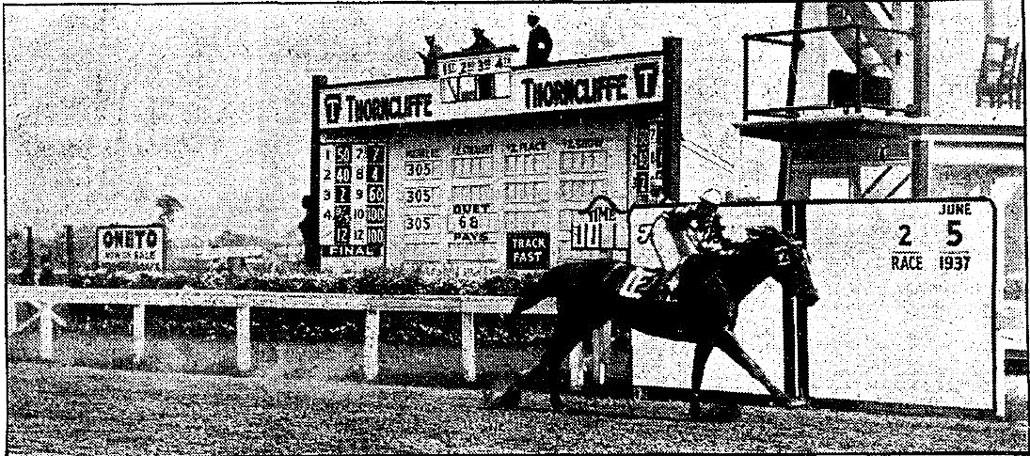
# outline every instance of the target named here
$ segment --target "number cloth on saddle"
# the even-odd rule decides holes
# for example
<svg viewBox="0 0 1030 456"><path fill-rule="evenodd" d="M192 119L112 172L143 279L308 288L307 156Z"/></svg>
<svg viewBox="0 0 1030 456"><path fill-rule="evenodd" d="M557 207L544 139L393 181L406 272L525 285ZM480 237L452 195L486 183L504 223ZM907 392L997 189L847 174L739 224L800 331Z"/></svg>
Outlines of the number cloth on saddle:
<svg viewBox="0 0 1030 456"><path fill-rule="evenodd" d="M642 299L646 296L650 297L659 293L668 282L669 275L665 270L657 268L646 268L633 265L624 264L616 267L609 275L609 283L614 286L620 296L632 299Z"/></svg>

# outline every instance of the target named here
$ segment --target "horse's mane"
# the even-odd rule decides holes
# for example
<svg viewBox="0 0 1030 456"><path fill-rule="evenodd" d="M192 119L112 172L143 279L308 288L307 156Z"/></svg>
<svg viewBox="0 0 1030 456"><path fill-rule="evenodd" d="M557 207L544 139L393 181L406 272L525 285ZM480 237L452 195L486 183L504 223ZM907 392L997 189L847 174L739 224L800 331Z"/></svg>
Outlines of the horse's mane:
<svg viewBox="0 0 1030 456"><path fill-rule="evenodd" d="M740 252L759 250L771 250L778 241L785 237L789 241L794 241L791 237L772 226L765 225L746 229L748 236L745 240L735 243L733 247Z"/></svg>

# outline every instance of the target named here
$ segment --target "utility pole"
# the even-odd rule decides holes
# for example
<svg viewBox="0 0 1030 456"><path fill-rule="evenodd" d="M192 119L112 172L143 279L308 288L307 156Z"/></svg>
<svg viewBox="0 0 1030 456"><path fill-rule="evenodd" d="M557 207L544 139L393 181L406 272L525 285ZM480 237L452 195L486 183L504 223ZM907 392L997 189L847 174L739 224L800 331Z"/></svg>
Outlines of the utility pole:
<svg viewBox="0 0 1030 456"><path fill-rule="evenodd" d="M31 285L35 284L35 259L34 244L31 227L25 227L26 233L26 265L22 275L22 282L26 285Z"/></svg>
<svg viewBox="0 0 1030 456"><path fill-rule="evenodd" d="M74 276L74 268L75 264L74 257L74 242L73 227L70 225L66 225L66 251L67 273L68 277Z"/></svg>

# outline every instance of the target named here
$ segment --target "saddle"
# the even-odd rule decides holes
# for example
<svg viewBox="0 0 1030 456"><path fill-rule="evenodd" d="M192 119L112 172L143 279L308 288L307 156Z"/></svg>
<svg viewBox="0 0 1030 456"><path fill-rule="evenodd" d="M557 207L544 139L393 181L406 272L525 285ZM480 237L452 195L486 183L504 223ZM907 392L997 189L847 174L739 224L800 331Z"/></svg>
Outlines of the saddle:
<svg viewBox="0 0 1030 456"><path fill-rule="evenodd" d="M723 287L722 281L715 272L714 266L707 262L716 261L717 256L706 257L694 257L679 263L671 270L643 267L627 264L620 267L621 271L613 271L617 276L615 286L619 295L625 298L667 301L673 301L679 286L682 269L686 269L691 273L697 273L701 275L697 278L704 289Z"/></svg>

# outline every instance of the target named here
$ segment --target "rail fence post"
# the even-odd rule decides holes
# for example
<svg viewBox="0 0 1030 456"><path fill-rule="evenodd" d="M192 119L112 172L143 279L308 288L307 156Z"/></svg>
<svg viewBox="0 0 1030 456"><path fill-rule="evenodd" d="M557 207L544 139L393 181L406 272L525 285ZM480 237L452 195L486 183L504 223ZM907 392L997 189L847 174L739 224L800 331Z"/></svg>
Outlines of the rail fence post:
<svg viewBox="0 0 1030 456"><path fill-rule="evenodd" d="M7 304L7 324L6 333L8 337L13 335L18 322L17 317L18 302L13 300L9 300Z"/></svg>
<svg viewBox="0 0 1030 456"><path fill-rule="evenodd" d="M365 380L376 380L379 370L379 344L380 322L380 311L376 310L367 310L365 318L363 364L363 372Z"/></svg>
<svg viewBox="0 0 1030 456"><path fill-rule="evenodd" d="M594 385L603 385L605 381L606 360L608 351L610 347L612 323L609 321L593 332L593 356L591 357L589 366L591 373L591 380Z"/></svg>
<svg viewBox="0 0 1030 456"><path fill-rule="evenodd" d="M41 303L39 326L40 332L40 340L39 355L42 360L51 362L54 358L53 329L54 322L53 303L45 301Z"/></svg>
<svg viewBox="0 0 1030 456"><path fill-rule="evenodd" d="M240 372L246 372L252 369L251 344L251 307L247 305L236 308L236 357L237 367Z"/></svg>
<svg viewBox="0 0 1030 456"><path fill-rule="evenodd" d="M568 362L570 374L570 380L569 384L570 388L574 390L583 388L584 382L583 367L584 361L583 357L584 346L583 342L579 342L568 355Z"/></svg>
<svg viewBox="0 0 1030 456"><path fill-rule="evenodd" d="M474 314L470 312L461 312L461 356L464 375L467 381L472 382L476 380L475 336L474 325Z"/></svg>
<svg viewBox="0 0 1030 456"><path fill-rule="evenodd" d="M144 358L145 352L145 304L138 304L133 306L132 311L132 361L134 365L140 364Z"/></svg>

